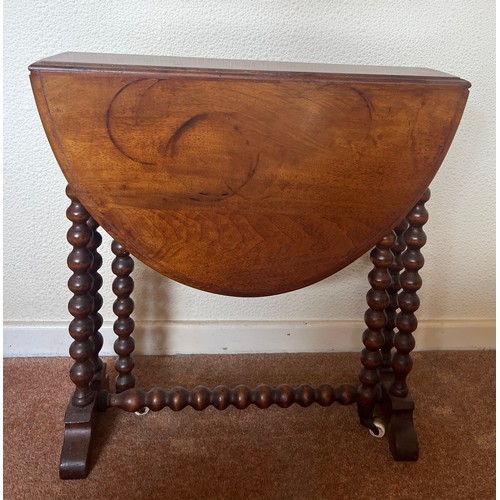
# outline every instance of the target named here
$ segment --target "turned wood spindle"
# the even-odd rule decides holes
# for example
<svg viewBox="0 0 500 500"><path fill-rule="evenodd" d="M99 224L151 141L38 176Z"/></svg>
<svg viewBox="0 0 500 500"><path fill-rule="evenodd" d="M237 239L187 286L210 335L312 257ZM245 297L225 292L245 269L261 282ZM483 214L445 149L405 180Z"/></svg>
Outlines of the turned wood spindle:
<svg viewBox="0 0 500 500"><path fill-rule="evenodd" d="M384 344L384 336L382 332L387 320L385 310L389 304L389 297L387 290L392 281L388 270L393 260L391 248L395 241L395 235L392 231L383 238L371 252L370 257L374 266L368 277L371 288L366 297L369 308L365 313L364 319L367 326L362 338L365 346L361 353L361 361L364 367L360 370L359 377L361 384L358 389L358 411L361 423L372 430L377 435L379 430L373 423L373 411L377 399L376 386L379 382L379 373L378 368L382 362L380 350Z"/></svg>
<svg viewBox="0 0 500 500"><path fill-rule="evenodd" d="M134 303L130 296L134 288L134 282L130 275L134 268L134 263L132 257L120 243L112 241L112 250L116 257L113 261L112 266L112 270L116 277L113 282L113 291L117 298L114 302L113 309L118 318L114 323L114 332L119 337L115 340L114 349L118 357L114 367L118 373L116 380L116 391L121 392L127 389L133 388L135 384L135 376L131 373L135 365L134 359L131 355L134 349L135 345L132 335L134 328L134 320L130 317L134 308Z"/></svg>
<svg viewBox="0 0 500 500"><path fill-rule="evenodd" d="M69 186L65 190L71 202L66 214L72 225L67 234L67 240L73 247L67 259L68 267L74 272L68 282L68 286L73 295L68 304L68 310L74 318L69 325L69 333L74 340L71 345L69 351L74 363L70 370L70 378L76 387L71 402L76 406L85 406L93 400L94 394L90 387L90 383L95 373L95 367L92 359L95 349L93 338L94 330L93 312L94 308L94 303L91 293L93 286L93 278L90 271L93 264L93 255L88 246L92 238L92 230L87 223L90 216Z"/></svg>
<svg viewBox="0 0 500 500"><path fill-rule="evenodd" d="M400 274L404 267L401 256L406 247L404 240L404 233L408 226L408 222L405 217L394 229L396 239L391 248L393 259L389 270L391 277L391 284L387 290L389 297L389 305L385 308L387 319L386 325L382 331L384 338L384 345L381 350L382 354L382 369L392 371L392 349L394 345L394 339L398 306L398 293L401 289L400 278Z"/></svg>
<svg viewBox="0 0 500 500"><path fill-rule="evenodd" d="M413 362L410 353L416 344L413 334L418 324L415 314L421 302L416 292L422 287L422 280L418 272L424 266L424 258L420 250L426 244L426 235L422 227L428 220L428 213L424 205L430 198L430 192L428 188L420 200L407 216L409 226L403 235L407 248L402 255L402 262L404 266L404 271L400 277L402 291L398 294L398 303L400 310L396 319L397 332L394 338L394 345L396 349L392 362L394 374L394 381L390 389L391 393L396 396L405 397L408 393L406 379L411 370Z"/></svg>
<svg viewBox="0 0 500 500"><path fill-rule="evenodd" d="M99 330L102 326L103 322L102 316L99 312L103 304L103 299L99 291L101 289L103 282L102 276L99 272L103 262L102 257L98 251L99 246L102 244L102 237L98 230L99 226L98 222L91 216L87 222L92 231L92 236L87 246L88 250L92 253L93 261L89 271L93 279L93 285L89 293L93 300L93 307L91 317L94 323L94 330L92 336L94 344L94 351L92 355L92 360L94 363L96 373L102 370L103 366L103 362L99 355L101 349L103 345L103 337Z"/></svg>
<svg viewBox="0 0 500 500"><path fill-rule="evenodd" d="M356 387L349 384L343 384L336 387L326 384L315 387L305 384L295 388L288 385L281 385L275 388L264 384L254 388L241 385L231 388L225 386L218 386L212 390L204 386L198 386L191 390L180 387L174 387L170 389L154 388L148 392L138 389L131 389L119 394L107 394L106 407L117 407L129 412L133 412L146 407L155 412L167 407L174 411L179 411L189 406L198 411L202 411L211 405L219 410L223 410L232 405L239 409L244 409L253 404L262 409L275 404L283 408L287 408L295 403L303 407L307 407L315 403L325 407L337 402L343 405L353 404L356 400Z"/></svg>

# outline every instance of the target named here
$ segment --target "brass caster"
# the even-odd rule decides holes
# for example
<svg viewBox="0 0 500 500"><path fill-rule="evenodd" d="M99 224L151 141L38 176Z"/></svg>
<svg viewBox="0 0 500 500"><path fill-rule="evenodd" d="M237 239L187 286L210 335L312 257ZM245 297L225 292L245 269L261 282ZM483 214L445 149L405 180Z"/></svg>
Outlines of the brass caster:
<svg viewBox="0 0 500 500"><path fill-rule="evenodd" d="M379 418L374 418L373 420L373 424L377 427L378 431L378 434L375 434L370 428L369 431L370 435L377 438L382 438L385 434L385 425L383 420Z"/></svg>

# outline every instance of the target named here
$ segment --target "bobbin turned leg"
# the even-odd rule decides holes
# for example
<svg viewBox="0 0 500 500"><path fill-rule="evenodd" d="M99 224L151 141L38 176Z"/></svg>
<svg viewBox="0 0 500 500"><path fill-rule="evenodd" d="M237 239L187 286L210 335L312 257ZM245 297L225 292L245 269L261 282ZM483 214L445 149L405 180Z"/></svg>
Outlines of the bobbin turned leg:
<svg viewBox="0 0 500 500"><path fill-rule="evenodd" d="M99 317L94 299L98 296L94 279L97 273L94 263L94 250L93 229L88 223L90 216L68 185L66 192L72 203L67 211L67 217L73 223L67 234L68 242L74 247L68 258L68 266L74 272L67 283L73 295L69 302L68 308L74 319L70 322L69 333L74 340L70 348L70 354L74 361L70 371L70 377L75 385L75 390L66 411L64 439L59 470L61 479L84 478L88 473L88 459L92 429L95 424L96 395L98 390L106 388L103 364L99 365L95 339L97 339L97 348L100 348L98 331ZM97 325L93 320L97 319Z"/></svg>
<svg viewBox="0 0 500 500"><path fill-rule="evenodd" d="M102 256L99 254L98 249L102 242L102 237L98 231L99 225L93 217L90 217L87 222L92 231L92 236L87 246L91 253L93 258L93 262L89 271L93 280L93 284L89 293L93 301L93 307L91 315L94 325L92 336L94 346L94 350L91 358L93 362L96 375L99 375L101 371L105 370L105 366L99 355L101 349L103 345L103 337L100 331L104 320L99 312L103 304L103 299L99 291L101 289L103 281L99 271L102 265Z"/></svg>
<svg viewBox="0 0 500 500"><path fill-rule="evenodd" d="M412 360L410 354L416 344L413 334L417 327L417 320L414 314L419 307L420 303L417 292L421 287L422 281L418 271L424 266L424 258L420 251L426 242L426 235L422 228L428 219L428 213L424 205L430 199L430 191L426 190L421 199L407 216L409 226L404 234L404 241L407 247L402 256L402 263L405 271L399 276L402 290L398 296L398 305L400 309L396 319L397 332L394 338L394 346L396 350L392 359L392 374L386 373L382 374L383 404L384 413L388 429L391 452L396 460L409 461L418 459L418 442L413 422L414 403L409 393L406 381L412 367Z"/></svg>
<svg viewBox="0 0 500 500"><path fill-rule="evenodd" d="M393 259L389 269L391 277L391 283L387 290L389 297L389 305L385 308L387 319L386 325L382 330L384 337L384 345L381 350L382 354L382 364L380 368L380 372L392 372L392 350L394 346L394 339L398 306L398 293L401 288L400 279L400 272L404 269L401 256L406 247L404 240L404 233L408 226L408 222L405 217L394 230L396 237L395 241L391 248Z"/></svg>
<svg viewBox="0 0 500 500"><path fill-rule="evenodd" d="M134 308L134 303L130 296L134 288L134 282L130 275L134 267L133 259L123 246L116 241L112 241L112 250L116 257L113 261L112 266L112 270L116 277L113 283L113 291L117 297L113 305L113 311L118 317L114 324L114 332L119 337L115 340L114 348L118 358L115 364L115 368L118 373L116 380L116 392L120 393L135 386L135 376L131 373L135 365L134 359L131 355L135 346L132 335L134 328L134 320L130 317Z"/></svg>
<svg viewBox="0 0 500 500"><path fill-rule="evenodd" d="M382 332L387 320L385 310L389 304L389 296L387 290L391 283L391 277L388 270L393 260L391 248L395 241L395 234L391 231L371 252L370 257L374 267L369 274L371 289L367 294L367 301L369 308L365 314L365 321L367 328L363 334L363 342L365 346L361 354L361 360L363 367L360 371L359 376L361 383L358 389L358 412L361 424L370 429L376 436L380 431L373 421L373 415L376 403L382 398L379 389L379 367L383 361L380 350L384 344L384 336Z"/></svg>

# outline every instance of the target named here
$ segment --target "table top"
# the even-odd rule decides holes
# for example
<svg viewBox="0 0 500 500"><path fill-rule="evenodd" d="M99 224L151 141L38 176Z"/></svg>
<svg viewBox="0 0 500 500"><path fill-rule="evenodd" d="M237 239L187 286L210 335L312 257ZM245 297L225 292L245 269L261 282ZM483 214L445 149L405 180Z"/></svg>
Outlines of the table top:
<svg viewBox="0 0 500 500"><path fill-rule="evenodd" d="M234 60L224 59L160 56L67 52L45 58L31 65L30 69L86 71L90 70L109 71L173 71L197 72L215 71L221 74L272 73L283 73L293 75L317 75L340 76L388 77L392 78L430 80L435 79L452 81L461 80L453 75L427 68L356 65L308 63L277 61ZM468 83L462 80L464 84Z"/></svg>
<svg viewBox="0 0 500 500"><path fill-rule="evenodd" d="M30 65L33 90L44 128L59 164L69 184L96 220L134 255L166 276L191 286L216 293L240 296L262 296L290 291L323 279L360 257L400 221L423 194L442 163L460 121L467 98L469 83L459 78L428 69L329 65L66 53Z"/></svg>

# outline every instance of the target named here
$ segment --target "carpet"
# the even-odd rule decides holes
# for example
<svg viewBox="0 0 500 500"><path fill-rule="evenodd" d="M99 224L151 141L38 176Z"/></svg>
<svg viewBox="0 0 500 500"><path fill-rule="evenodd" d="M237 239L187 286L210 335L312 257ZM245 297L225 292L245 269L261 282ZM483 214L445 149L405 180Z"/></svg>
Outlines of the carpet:
<svg viewBox="0 0 500 500"><path fill-rule="evenodd" d="M420 444L420 457L417 462L395 463L391 457L386 438L375 439L358 423L355 405L344 407L337 404L327 408L321 406L259 409L252 405L246 410L228 409L220 411L210 407L200 413L189 407L177 413L167 409L139 417L113 408L101 414L94 438L90 474L86 480L63 481L58 479L58 465L63 433L63 416L72 388L67 372L71 364L70 358L21 358L4 360L4 496L6 500L41 499L257 499L493 499L495 495L495 351L472 351L468 352L417 352L413 354L414 368L407 380L416 403L415 424ZM139 387L147 389L157 386L235 385L282 384L358 383L359 355L355 353L320 354L204 355L156 357L138 357L135 372ZM112 360L106 359L113 380Z"/></svg>

